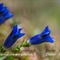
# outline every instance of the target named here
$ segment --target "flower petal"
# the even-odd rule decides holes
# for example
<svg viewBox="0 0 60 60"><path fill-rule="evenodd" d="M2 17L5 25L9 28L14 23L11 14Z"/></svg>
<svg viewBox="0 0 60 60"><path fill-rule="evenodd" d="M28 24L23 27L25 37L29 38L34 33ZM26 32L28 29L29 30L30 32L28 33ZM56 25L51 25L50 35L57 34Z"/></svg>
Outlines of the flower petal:
<svg viewBox="0 0 60 60"><path fill-rule="evenodd" d="M24 28L20 28L19 31L20 31Z"/></svg>
<svg viewBox="0 0 60 60"><path fill-rule="evenodd" d="M46 26L42 33L39 35L44 36L48 35L52 32L50 31L48 26Z"/></svg>
<svg viewBox="0 0 60 60"><path fill-rule="evenodd" d="M5 20L2 18L0 18L0 26Z"/></svg>
<svg viewBox="0 0 60 60"><path fill-rule="evenodd" d="M1 3L0 6L0 12L2 12L4 10L3 5L3 3Z"/></svg>
<svg viewBox="0 0 60 60"><path fill-rule="evenodd" d="M17 40L19 38L23 36L24 34L25 33L20 33L20 30L22 29L18 29L17 25L16 24L13 28L12 32L10 34L5 41L3 46L6 48L8 48L14 44Z"/></svg>
<svg viewBox="0 0 60 60"><path fill-rule="evenodd" d="M40 44L44 42L49 42L53 43L54 41L52 37L50 36L50 32L51 32L48 27L47 25L46 27L42 33L40 34L38 34L34 36L29 39L29 43L32 45L35 45Z"/></svg>
<svg viewBox="0 0 60 60"><path fill-rule="evenodd" d="M9 11L6 6L5 8L4 6L4 10L1 12L1 16L2 14L3 16L7 14Z"/></svg>
<svg viewBox="0 0 60 60"><path fill-rule="evenodd" d="M29 39L30 44L33 45L39 44L43 41L40 40L40 36L38 35L36 35L32 37Z"/></svg>
<svg viewBox="0 0 60 60"><path fill-rule="evenodd" d="M41 40L44 40L45 42L49 42L53 43L54 41L54 39L50 36L49 35L47 36Z"/></svg>
<svg viewBox="0 0 60 60"><path fill-rule="evenodd" d="M18 36L18 38L25 35L25 33L20 33Z"/></svg>
<svg viewBox="0 0 60 60"><path fill-rule="evenodd" d="M9 18L13 17L13 13L12 15L9 11L7 14L6 12L6 16L5 14L3 18L4 18L4 20L10 19Z"/></svg>
<svg viewBox="0 0 60 60"><path fill-rule="evenodd" d="M16 24L13 28L13 30L12 34L15 35L18 30L18 26Z"/></svg>
<svg viewBox="0 0 60 60"><path fill-rule="evenodd" d="M6 21L8 19L14 16L12 15L14 14L11 14L7 8L8 7L4 7L2 2L0 5L0 25Z"/></svg>

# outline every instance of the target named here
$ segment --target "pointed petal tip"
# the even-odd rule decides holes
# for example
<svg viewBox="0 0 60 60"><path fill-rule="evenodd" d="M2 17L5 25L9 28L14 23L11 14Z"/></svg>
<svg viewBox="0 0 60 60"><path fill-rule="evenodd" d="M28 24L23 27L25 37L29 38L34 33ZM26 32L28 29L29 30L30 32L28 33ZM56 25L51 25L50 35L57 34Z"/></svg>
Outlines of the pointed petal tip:
<svg viewBox="0 0 60 60"><path fill-rule="evenodd" d="M46 33L51 32L49 28L49 26L46 26L45 30L48 32Z"/></svg>
<svg viewBox="0 0 60 60"><path fill-rule="evenodd" d="M12 14L8 12L4 17L5 21L6 20L10 18L13 17L13 14Z"/></svg>
<svg viewBox="0 0 60 60"><path fill-rule="evenodd" d="M46 26L42 33L41 32L42 37L44 35L48 35L52 32L49 30L49 26Z"/></svg>
<svg viewBox="0 0 60 60"><path fill-rule="evenodd" d="M16 27L16 30L18 26L16 25L14 25L13 29L15 29Z"/></svg>
<svg viewBox="0 0 60 60"><path fill-rule="evenodd" d="M0 6L3 6L3 3L0 3Z"/></svg>
<svg viewBox="0 0 60 60"><path fill-rule="evenodd" d="M48 31L49 30L49 26L47 25L44 30L44 31Z"/></svg>
<svg viewBox="0 0 60 60"><path fill-rule="evenodd" d="M20 31L24 28L20 28L19 31Z"/></svg>
<svg viewBox="0 0 60 60"><path fill-rule="evenodd" d="M55 42L54 41L54 39L52 39L51 43Z"/></svg>
<svg viewBox="0 0 60 60"><path fill-rule="evenodd" d="M23 28L19 28L18 25L14 25L14 29L15 27L19 29L20 32Z"/></svg>
<svg viewBox="0 0 60 60"><path fill-rule="evenodd" d="M54 43L54 38L53 38L49 36L49 39L48 39L50 43Z"/></svg>
<svg viewBox="0 0 60 60"><path fill-rule="evenodd" d="M16 25L14 25L13 28L14 31L17 31L18 26Z"/></svg>
<svg viewBox="0 0 60 60"><path fill-rule="evenodd" d="M14 15L10 13L9 16L9 18L13 17Z"/></svg>
<svg viewBox="0 0 60 60"><path fill-rule="evenodd" d="M25 33L20 33L18 37L20 38L21 37L25 35Z"/></svg>
<svg viewBox="0 0 60 60"><path fill-rule="evenodd" d="M22 33L22 35L25 35L25 33Z"/></svg>
<svg viewBox="0 0 60 60"><path fill-rule="evenodd" d="M25 33L20 33L22 37L23 35L24 37Z"/></svg>
<svg viewBox="0 0 60 60"><path fill-rule="evenodd" d="M19 25L14 25L14 27L17 27Z"/></svg>
<svg viewBox="0 0 60 60"><path fill-rule="evenodd" d="M49 29L49 26L47 24L46 28Z"/></svg>

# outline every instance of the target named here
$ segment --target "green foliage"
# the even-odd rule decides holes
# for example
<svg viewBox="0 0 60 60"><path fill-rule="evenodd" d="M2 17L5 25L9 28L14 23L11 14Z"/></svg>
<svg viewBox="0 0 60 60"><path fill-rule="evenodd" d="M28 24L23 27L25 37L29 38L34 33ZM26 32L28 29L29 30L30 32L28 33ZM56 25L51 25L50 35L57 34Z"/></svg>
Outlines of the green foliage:
<svg viewBox="0 0 60 60"><path fill-rule="evenodd" d="M6 60L13 60L13 56L8 56Z"/></svg>
<svg viewBox="0 0 60 60"><path fill-rule="evenodd" d="M31 44L27 41L25 42L24 42L20 45L23 47L29 47L30 45Z"/></svg>
<svg viewBox="0 0 60 60"><path fill-rule="evenodd" d="M0 56L0 60L4 60L7 56Z"/></svg>

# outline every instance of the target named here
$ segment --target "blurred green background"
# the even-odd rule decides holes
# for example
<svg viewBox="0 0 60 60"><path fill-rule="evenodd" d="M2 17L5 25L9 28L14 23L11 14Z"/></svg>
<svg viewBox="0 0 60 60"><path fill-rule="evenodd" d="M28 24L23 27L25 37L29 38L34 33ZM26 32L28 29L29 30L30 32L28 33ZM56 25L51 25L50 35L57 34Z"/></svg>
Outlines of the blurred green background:
<svg viewBox="0 0 60 60"><path fill-rule="evenodd" d="M6 57L5 60L60 60L60 56L58 55L60 50L60 0L0 0L0 3L4 3L4 5L8 7L10 11L10 12L14 14L14 17L8 20L3 24L0 26L0 45L4 43L4 41L7 37L11 31L13 26L16 24L20 25L19 26L24 28L23 31L26 32L26 35L22 38L17 41L9 50L11 50L11 52L16 44L20 44L23 39L27 40L28 39L32 36L36 34L41 33L45 27L46 26L48 25L51 31L51 35L54 39L54 43L50 44L52 43L43 43L39 45L35 46L32 46L28 48L24 48L23 51L25 51L27 53L25 50L28 50L29 53L31 49L32 53L33 51L37 54L34 56L23 56L13 57L9 56L11 57ZM46 56L46 53L47 51L52 53L56 53L56 55L52 56Z"/></svg>

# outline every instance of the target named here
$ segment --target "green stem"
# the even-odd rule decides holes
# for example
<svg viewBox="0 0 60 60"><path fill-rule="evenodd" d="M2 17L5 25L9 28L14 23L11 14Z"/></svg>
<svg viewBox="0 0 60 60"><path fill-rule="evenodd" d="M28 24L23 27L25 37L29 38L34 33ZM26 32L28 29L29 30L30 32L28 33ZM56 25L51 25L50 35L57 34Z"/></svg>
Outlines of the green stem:
<svg viewBox="0 0 60 60"><path fill-rule="evenodd" d="M24 39L19 47L18 45L15 49L16 52L20 51L21 47L27 47L31 46L29 42L28 41L24 41Z"/></svg>
<svg viewBox="0 0 60 60"><path fill-rule="evenodd" d="M0 53L5 53L6 51L6 49L2 46L1 45Z"/></svg>
<svg viewBox="0 0 60 60"><path fill-rule="evenodd" d="M31 46L29 42L27 41L24 42L20 45L23 47L27 47Z"/></svg>

